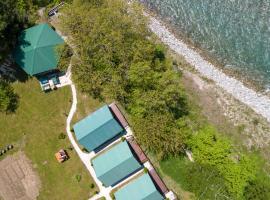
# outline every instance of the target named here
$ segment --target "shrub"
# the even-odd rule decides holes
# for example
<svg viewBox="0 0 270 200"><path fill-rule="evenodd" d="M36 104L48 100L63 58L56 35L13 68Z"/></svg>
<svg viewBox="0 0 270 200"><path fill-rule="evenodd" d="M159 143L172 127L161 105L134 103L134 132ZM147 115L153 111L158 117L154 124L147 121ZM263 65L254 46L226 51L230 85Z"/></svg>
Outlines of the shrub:
<svg viewBox="0 0 270 200"><path fill-rule="evenodd" d="M82 149L83 152L88 153L90 152L84 147Z"/></svg>
<svg viewBox="0 0 270 200"><path fill-rule="evenodd" d="M58 68L62 71L66 71L70 63L70 60L73 54L72 49L65 43L62 45L60 45L56 47L56 51L59 57L60 57L58 65Z"/></svg>
<svg viewBox="0 0 270 200"><path fill-rule="evenodd" d="M148 170L145 166L144 169L144 173L148 173Z"/></svg>
<svg viewBox="0 0 270 200"><path fill-rule="evenodd" d="M15 94L13 89L10 84L5 81L1 80L0 81L0 112L14 112L16 110L18 101L18 96Z"/></svg>
<svg viewBox="0 0 270 200"><path fill-rule="evenodd" d="M74 149L72 148L74 147L70 146L69 145L68 150L72 151Z"/></svg>
<svg viewBox="0 0 270 200"><path fill-rule="evenodd" d="M58 137L58 139L65 139L66 137L67 136L63 133L60 133Z"/></svg>
<svg viewBox="0 0 270 200"><path fill-rule="evenodd" d="M270 181L266 174L262 174L264 175L258 177L254 180L249 181L244 191L244 198L247 200L263 200L270 199Z"/></svg>
<svg viewBox="0 0 270 200"><path fill-rule="evenodd" d="M83 177L79 174L78 173L75 177L78 183L79 182L80 182L82 178Z"/></svg>

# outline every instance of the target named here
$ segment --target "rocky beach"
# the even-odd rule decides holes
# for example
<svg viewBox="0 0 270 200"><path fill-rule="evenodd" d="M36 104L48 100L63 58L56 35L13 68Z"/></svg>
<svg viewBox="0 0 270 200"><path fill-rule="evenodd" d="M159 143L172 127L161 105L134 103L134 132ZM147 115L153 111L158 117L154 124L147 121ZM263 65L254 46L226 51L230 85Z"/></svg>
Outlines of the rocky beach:
<svg viewBox="0 0 270 200"><path fill-rule="evenodd" d="M219 69L202 57L199 53L192 49L180 39L176 38L169 30L165 25L154 17L149 15L149 27L158 37L165 44L172 50L178 54L184 57L187 62L191 65L203 76L208 79L212 80L219 86L234 97L236 99L245 104L253 110L258 114L262 116L270 123L270 101L269 97L245 86L242 82L238 80L227 75Z"/></svg>

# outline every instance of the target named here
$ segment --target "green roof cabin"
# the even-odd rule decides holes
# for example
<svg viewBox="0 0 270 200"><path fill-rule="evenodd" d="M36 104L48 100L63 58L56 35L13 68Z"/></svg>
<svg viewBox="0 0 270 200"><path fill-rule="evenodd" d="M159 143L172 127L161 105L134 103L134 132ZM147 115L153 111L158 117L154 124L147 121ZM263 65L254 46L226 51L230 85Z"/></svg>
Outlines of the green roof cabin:
<svg viewBox="0 0 270 200"><path fill-rule="evenodd" d="M59 60L59 56L57 55L56 48L59 45L64 43L64 41L48 24L44 23L30 28L23 31L20 35L18 39L18 44L13 54L16 63L29 75L35 75L50 71L56 68Z"/></svg>
<svg viewBox="0 0 270 200"><path fill-rule="evenodd" d="M125 186L120 189L114 194L116 200L161 200L165 199L163 197L156 188L152 180L148 174L145 174L130 182Z"/></svg>
<svg viewBox="0 0 270 200"><path fill-rule="evenodd" d="M95 171L98 178L106 187L114 185L130 175L136 172L140 169L142 168L141 164L137 161L130 149L126 141L124 141L112 147L112 148L93 159L92 162Z"/></svg>
<svg viewBox="0 0 270 200"><path fill-rule="evenodd" d="M89 151L97 150L98 148L117 137L124 133L124 129L122 127L114 117L112 113L107 105L104 106L88 116L74 125L74 129L75 135L79 143L83 146Z"/></svg>

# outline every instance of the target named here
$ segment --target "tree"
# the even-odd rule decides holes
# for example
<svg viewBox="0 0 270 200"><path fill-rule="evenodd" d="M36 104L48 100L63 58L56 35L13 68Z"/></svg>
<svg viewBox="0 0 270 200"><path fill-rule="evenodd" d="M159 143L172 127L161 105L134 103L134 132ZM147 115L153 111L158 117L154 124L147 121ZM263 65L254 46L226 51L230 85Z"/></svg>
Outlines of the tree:
<svg viewBox="0 0 270 200"><path fill-rule="evenodd" d="M73 54L72 49L65 43L62 45L58 45L55 50L56 50L56 52L60 59L59 58L58 69L60 69L62 71L66 71L70 63L70 60Z"/></svg>
<svg viewBox="0 0 270 200"><path fill-rule="evenodd" d="M1 0L0 3L0 41L1 39L0 56L0 60L4 58L3 56L3 52L8 52L13 49L13 48L16 43L18 35L23 29L27 28L34 23L34 22L36 18L36 7L33 5L32 0Z"/></svg>
<svg viewBox="0 0 270 200"><path fill-rule="evenodd" d="M15 110L17 106L17 101L18 97L17 96L14 92L12 87L6 82L2 80L0 82L0 111L3 112L10 112L15 111Z"/></svg>

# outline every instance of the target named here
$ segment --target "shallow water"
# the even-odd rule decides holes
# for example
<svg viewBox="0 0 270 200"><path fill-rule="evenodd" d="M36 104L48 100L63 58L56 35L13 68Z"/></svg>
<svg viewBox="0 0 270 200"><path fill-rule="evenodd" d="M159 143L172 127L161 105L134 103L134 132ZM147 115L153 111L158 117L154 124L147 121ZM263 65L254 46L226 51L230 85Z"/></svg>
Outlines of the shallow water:
<svg viewBox="0 0 270 200"><path fill-rule="evenodd" d="M142 0L146 5L157 12L161 18L165 19L171 23L176 30L186 37L192 40L194 44L207 52L211 57L215 59L226 67L239 71L264 85L270 85L270 0L183 0Z"/></svg>

